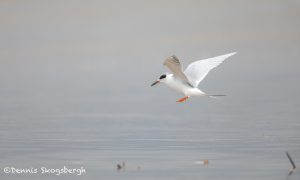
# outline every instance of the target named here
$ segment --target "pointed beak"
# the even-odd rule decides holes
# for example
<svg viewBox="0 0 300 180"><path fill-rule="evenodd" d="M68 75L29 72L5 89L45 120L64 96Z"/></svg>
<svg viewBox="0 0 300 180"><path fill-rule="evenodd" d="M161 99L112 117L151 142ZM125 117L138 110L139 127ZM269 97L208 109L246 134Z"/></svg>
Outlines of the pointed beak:
<svg viewBox="0 0 300 180"><path fill-rule="evenodd" d="M158 81L155 81L155 82L150 85L153 86L159 83L161 81L156 80Z"/></svg>

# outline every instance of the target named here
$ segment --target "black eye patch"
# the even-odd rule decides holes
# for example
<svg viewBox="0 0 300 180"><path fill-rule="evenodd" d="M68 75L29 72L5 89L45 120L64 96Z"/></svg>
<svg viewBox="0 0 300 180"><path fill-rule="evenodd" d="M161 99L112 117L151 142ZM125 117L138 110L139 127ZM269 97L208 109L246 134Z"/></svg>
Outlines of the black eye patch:
<svg viewBox="0 0 300 180"><path fill-rule="evenodd" d="M159 79L163 79L166 78L166 75L161 75Z"/></svg>

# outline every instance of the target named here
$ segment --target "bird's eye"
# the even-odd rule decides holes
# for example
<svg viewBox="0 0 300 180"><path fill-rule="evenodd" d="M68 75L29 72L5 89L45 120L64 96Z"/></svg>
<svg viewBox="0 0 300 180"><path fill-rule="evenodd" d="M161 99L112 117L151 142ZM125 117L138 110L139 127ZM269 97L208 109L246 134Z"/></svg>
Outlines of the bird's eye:
<svg viewBox="0 0 300 180"><path fill-rule="evenodd" d="M159 79L163 79L167 77L166 76L165 74L163 75L161 75Z"/></svg>

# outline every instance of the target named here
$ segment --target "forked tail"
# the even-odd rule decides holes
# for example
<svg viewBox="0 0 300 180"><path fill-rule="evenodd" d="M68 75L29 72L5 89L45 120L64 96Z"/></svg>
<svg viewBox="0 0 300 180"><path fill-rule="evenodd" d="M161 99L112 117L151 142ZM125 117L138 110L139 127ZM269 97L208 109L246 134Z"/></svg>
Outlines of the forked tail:
<svg viewBox="0 0 300 180"><path fill-rule="evenodd" d="M226 96L226 95L212 94L207 94L205 95L211 98L215 98L218 99L218 97Z"/></svg>

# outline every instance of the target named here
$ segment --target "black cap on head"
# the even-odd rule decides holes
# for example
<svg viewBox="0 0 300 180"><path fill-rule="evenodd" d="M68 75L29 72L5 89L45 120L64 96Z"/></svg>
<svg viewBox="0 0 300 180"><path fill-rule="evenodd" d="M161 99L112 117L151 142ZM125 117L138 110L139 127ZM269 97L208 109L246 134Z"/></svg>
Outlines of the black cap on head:
<svg viewBox="0 0 300 180"><path fill-rule="evenodd" d="M161 75L159 79L163 79L167 77L166 76L164 73L163 75Z"/></svg>

